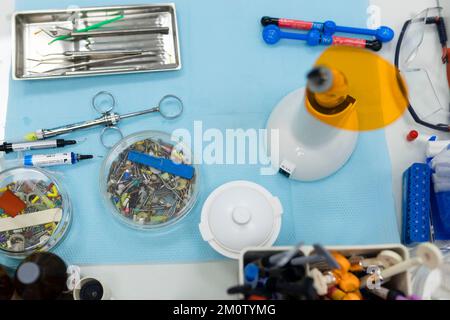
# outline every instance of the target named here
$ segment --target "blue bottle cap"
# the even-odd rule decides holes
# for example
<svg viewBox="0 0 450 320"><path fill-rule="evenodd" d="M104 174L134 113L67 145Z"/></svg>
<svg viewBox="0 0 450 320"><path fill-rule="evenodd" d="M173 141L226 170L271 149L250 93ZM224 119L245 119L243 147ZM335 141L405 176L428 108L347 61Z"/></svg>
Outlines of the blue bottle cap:
<svg viewBox="0 0 450 320"><path fill-rule="evenodd" d="M279 42L281 38L281 34L280 36L281 31L279 27L274 25L269 25L265 27L263 31L263 38L266 43L270 45L273 45Z"/></svg>
<svg viewBox="0 0 450 320"><path fill-rule="evenodd" d="M246 264L244 271L245 277L245 281L249 283L251 283L258 280L259 274L259 270L258 266L252 263L251 263L247 265Z"/></svg>
<svg viewBox="0 0 450 320"><path fill-rule="evenodd" d="M376 33L376 38L380 41L384 43L391 41L394 37L395 36L395 32L390 28L385 26L383 26L379 28Z"/></svg>

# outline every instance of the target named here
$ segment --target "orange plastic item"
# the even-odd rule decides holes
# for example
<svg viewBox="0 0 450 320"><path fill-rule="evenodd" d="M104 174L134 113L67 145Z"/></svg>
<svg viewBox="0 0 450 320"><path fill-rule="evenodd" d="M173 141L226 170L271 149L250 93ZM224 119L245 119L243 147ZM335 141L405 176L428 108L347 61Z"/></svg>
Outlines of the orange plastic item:
<svg viewBox="0 0 450 320"><path fill-rule="evenodd" d="M359 291L361 290L356 290L358 291L353 292L353 294L357 294L359 296L360 300L364 300L364 298L361 292Z"/></svg>
<svg viewBox="0 0 450 320"><path fill-rule="evenodd" d="M343 300L346 295L346 293L336 287L334 287L329 289L328 296L331 300Z"/></svg>
<svg viewBox="0 0 450 320"><path fill-rule="evenodd" d="M360 296L358 294L354 293L349 293L341 300L348 301L358 301L362 300Z"/></svg>
<svg viewBox="0 0 450 320"><path fill-rule="evenodd" d="M4 210L6 214L13 218L26 208L26 204L11 191L10 190L6 190L0 197L0 208Z"/></svg>
<svg viewBox="0 0 450 320"><path fill-rule="evenodd" d="M341 254L336 252L333 252L332 254L335 259L340 266L341 267L341 271L345 273L349 271L351 266L351 264L347 258Z"/></svg>
<svg viewBox="0 0 450 320"><path fill-rule="evenodd" d="M346 272L342 272L341 269L334 269L336 270L332 270L332 273L336 280L337 285L340 281L341 281L343 273L344 275L345 273Z"/></svg>
<svg viewBox="0 0 450 320"><path fill-rule="evenodd" d="M339 288L345 292L350 293L348 292L353 292L359 289L360 285L360 281L354 274L350 273L345 273L344 275L343 273L341 280L339 284Z"/></svg>

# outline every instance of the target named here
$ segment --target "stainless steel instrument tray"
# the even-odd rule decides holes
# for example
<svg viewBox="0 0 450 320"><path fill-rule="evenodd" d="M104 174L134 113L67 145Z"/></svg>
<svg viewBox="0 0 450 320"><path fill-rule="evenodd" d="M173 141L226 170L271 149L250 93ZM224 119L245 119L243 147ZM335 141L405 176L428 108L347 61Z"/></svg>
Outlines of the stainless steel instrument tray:
<svg viewBox="0 0 450 320"><path fill-rule="evenodd" d="M177 70L181 69L181 64L177 22L175 4L168 4L123 6L93 7L64 10L15 12L12 27L13 50L12 55L13 62L12 75L14 80L24 80L58 78L142 72L151 72ZM92 63L82 67L62 69L50 72L47 71L73 65L78 62L83 63L90 60L70 60L41 64L36 61L57 55L61 57L64 52L83 52L108 51L129 51L157 52L156 58L148 55L138 56L132 56L128 59L112 59L108 62ZM104 26L94 31L113 30L131 30L130 35L123 32L119 36L89 37L77 37L72 41L58 41L48 45L52 38L41 29L64 30L74 31L111 18L120 14L125 17L121 20ZM138 29L149 29L159 27L170 31L159 34L132 31Z"/></svg>

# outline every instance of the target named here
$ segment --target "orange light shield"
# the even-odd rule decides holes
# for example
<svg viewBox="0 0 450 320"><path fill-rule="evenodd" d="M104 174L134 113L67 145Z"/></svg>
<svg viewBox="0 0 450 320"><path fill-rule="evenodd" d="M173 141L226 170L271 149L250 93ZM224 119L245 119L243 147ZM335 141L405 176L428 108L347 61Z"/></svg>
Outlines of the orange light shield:
<svg viewBox="0 0 450 320"><path fill-rule="evenodd" d="M306 99L306 107L311 114L321 121L337 128L355 131L367 131L383 128L393 123L403 115L409 104L406 83L395 66L376 54L364 49L337 46L328 48L317 61L315 66L324 66L342 73L346 79L348 87L348 99L353 102L340 112L333 114L323 113L311 103L310 99ZM312 93L307 90L307 97L311 97Z"/></svg>

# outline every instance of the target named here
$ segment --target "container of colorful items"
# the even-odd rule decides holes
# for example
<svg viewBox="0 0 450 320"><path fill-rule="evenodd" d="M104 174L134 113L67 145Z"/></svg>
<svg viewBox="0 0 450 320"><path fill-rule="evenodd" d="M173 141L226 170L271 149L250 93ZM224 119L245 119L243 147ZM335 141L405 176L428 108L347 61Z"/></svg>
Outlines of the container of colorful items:
<svg viewBox="0 0 450 320"><path fill-rule="evenodd" d="M199 191L199 170L193 163L190 149L180 142L172 140L169 134L156 131L145 131L126 137L111 149L102 166L100 177L100 187L107 207L112 212L114 217L127 226L141 230L165 230L185 218L197 202Z"/></svg>
<svg viewBox="0 0 450 320"><path fill-rule="evenodd" d="M6 170L0 173L0 252L9 257L21 259L37 251L47 251L52 249L60 243L71 226L72 210L68 195L56 178L47 171L37 168L25 168L19 167Z"/></svg>
<svg viewBox="0 0 450 320"><path fill-rule="evenodd" d="M361 246L347 247L343 246L325 247L318 245L296 247L249 248L241 253L239 264L239 285L229 289L228 294L238 294L246 300L415 300L419 298L412 295L411 278L410 272L401 272L396 275L379 282L370 282L373 277L378 277L378 272L382 272L410 258L407 248L401 245L391 245Z"/></svg>

